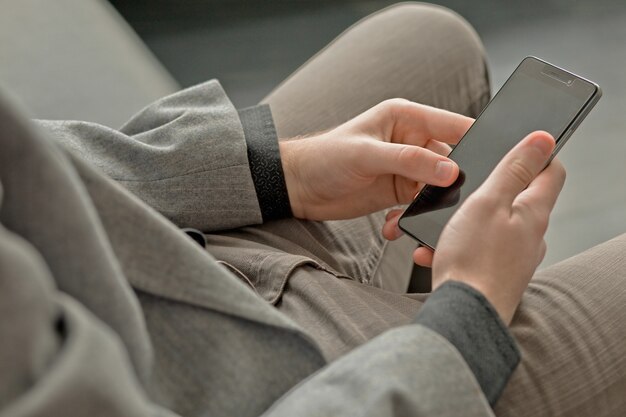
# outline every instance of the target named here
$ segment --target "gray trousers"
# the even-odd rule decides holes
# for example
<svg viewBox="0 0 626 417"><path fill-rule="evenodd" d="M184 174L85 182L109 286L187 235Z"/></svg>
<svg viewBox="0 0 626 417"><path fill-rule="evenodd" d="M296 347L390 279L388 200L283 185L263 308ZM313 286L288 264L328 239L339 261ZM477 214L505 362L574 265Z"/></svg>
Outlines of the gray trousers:
<svg viewBox="0 0 626 417"><path fill-rule="evenodd" d="M313 334L327 357L333 359L392 327L410 323L428 294L405 294L412 266L410 254L416 245L407 238L388 244L381 236L384 212L347 221L311 222L290 219L209 236L209 251L271 303ZM463 20L450 15L434 17L424 6L400 5L386 9L354 25L300 68L265 99L271 106L280 137L287 138L328 129L345 121L387 98L400 97L476 117L490 97L489 82L483 47L473 29ZM523 353L522 361L495 409L498 415L623 416L626 401L626 234L575 257L537 272L525 294L511 327Z"/></svg>

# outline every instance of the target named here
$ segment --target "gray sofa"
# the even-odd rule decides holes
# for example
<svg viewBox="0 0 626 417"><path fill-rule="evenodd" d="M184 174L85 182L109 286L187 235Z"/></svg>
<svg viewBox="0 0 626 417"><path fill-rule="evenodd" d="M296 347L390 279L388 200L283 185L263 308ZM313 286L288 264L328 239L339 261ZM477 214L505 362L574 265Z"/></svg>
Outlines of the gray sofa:
<svg viewBox="0 0 626 417"><path fill-rule="evenodd" d="M178 85L111 5L104 0L7 0L2 2L2 10L0 14L0 87L15 96L33 117L51 119L72 119L92 121L113 127L118 127L135 112L153 100L175 91Z"/></svg>

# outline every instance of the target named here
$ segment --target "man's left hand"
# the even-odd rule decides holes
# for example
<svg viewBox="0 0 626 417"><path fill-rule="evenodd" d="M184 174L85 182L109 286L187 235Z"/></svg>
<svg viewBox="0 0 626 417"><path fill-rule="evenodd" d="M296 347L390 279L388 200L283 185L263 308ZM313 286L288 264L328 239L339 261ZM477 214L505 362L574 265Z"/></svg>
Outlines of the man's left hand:
<svg viewBox="0 0 626 417"><path fill-rule="evenodd" d="M383 102L333 130L314 136L281 141L279 145L291 206L295 217L312 220L328 220L352 218L372 213L395 205L409 203L424 184L443 186L451 185L458 176L458 166L447 157L451 149L447 144L456 144L473 122L472 118L401 99L391 99Z"/></svg>

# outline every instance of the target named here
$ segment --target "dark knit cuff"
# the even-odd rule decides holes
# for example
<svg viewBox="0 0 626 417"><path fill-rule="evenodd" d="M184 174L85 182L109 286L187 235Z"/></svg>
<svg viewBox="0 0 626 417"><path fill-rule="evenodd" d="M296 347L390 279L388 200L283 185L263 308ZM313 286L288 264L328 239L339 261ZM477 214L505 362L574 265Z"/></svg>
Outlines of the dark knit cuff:
<svg viewBox="0 0 626 417"><path fill-rule="evenodd" d="M420 310L415 320L419 324L423 325L440 334L456 347L472 371L489 403L494 406L520 360L520 352L510 332L488 300L479 292L470 286L456 281L448 281L431 294Z"/></svg>
<svg viewBox="0 0 626 417"><path fill-rule="evenodd" d="M245 136L250 169L256 192L262 216L264 222L283 218L292 217L292 213L281 161L277 135L269 106L265 104L238 110Z"/></svg>

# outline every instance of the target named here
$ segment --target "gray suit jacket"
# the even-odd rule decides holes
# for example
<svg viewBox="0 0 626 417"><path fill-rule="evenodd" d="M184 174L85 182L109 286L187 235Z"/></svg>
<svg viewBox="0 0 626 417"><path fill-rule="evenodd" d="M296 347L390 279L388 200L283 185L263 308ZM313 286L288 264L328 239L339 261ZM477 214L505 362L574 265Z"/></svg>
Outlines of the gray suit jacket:
<svg viewBox="0 0 626 417"><path fill-rule="evenodd" d="M211 81L163 99L146 108L118 131L83 122L40 122L37 128L19 116L3 98L0 102L0 313L0 416L172 416L354 416L491 415L491 410L473 375L457 350L437 333L417 324L389 331L331 364L326 362L313 340L300 327L266 303L175 227L188 226L210 231L260 223L261 215L249 169L244 134L236 111L217 82Z"/></svg>

